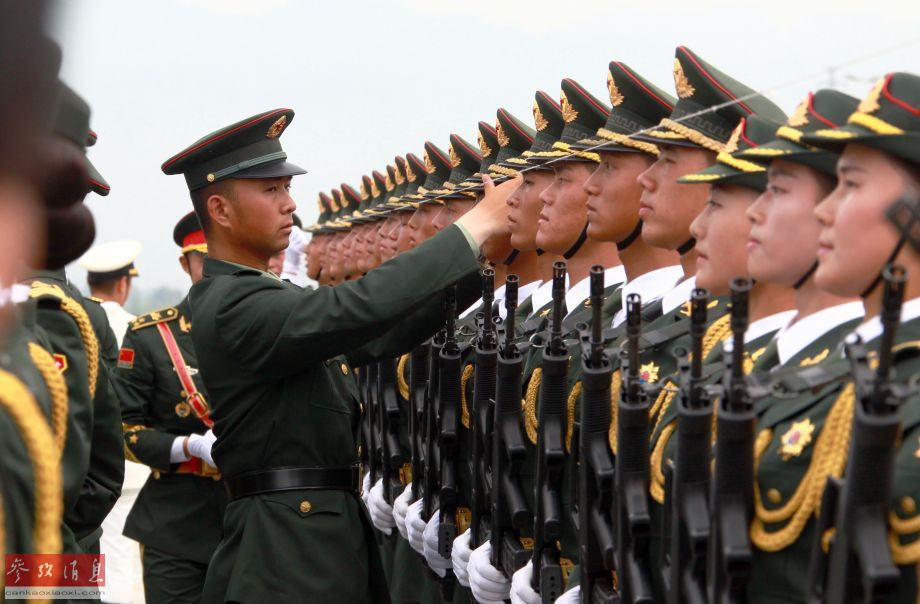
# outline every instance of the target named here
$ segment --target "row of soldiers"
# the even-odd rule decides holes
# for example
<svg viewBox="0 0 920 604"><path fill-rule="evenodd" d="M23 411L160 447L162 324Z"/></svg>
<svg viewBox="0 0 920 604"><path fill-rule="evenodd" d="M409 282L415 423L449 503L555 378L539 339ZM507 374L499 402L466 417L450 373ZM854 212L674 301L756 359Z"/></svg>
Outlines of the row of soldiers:
<svg viewBox="0 0 920 604"><path fill-rule="evenodd" d="M917 593L918 408L913 378L917 371L915 273L919 253L911 245L920 162L920 77L905 73L888 74L861 100L828 88L811 93L788 116L771 101L722 72L685 47L678 47L673 65L676 99L618 60L608 64L609 105L571 79L563 79L561 99L536 92L532 127L502 108L494 123L480 121L478 145L452 134L447 152L427 141L422 159L411 153L364 177L358 190L346 184L319 196L320 217L306 250L309 277L337 289L437 235L491 194L506 198L508 230L482 244L482 276L447 289L443 326L432 338L395 356L358 367L355 377L361 395L363 488L393 601L564 602L695 602L916 601ZM477 280L482 298L465 308Z"/></svg>

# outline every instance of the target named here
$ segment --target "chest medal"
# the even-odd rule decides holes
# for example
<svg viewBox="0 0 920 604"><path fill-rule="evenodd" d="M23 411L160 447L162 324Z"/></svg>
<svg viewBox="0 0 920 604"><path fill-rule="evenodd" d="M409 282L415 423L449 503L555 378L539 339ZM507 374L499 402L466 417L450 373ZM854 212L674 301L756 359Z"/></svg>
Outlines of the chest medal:
<svg viewBox="0 0 920 604"><path fill-rule="evenodd" d="M781 438L781 444L779 451L784 461L800 456L803 451L812 441L812 437L815 426L808 417L792 424L788 431Z"/></svg>

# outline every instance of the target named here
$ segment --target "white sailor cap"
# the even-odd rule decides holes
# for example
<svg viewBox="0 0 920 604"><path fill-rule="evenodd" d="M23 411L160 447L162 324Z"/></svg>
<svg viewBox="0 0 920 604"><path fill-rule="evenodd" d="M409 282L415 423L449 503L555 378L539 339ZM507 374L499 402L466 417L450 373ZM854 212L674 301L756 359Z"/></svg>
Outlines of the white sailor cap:
<svg viewBox="0 0 920 604"><path fill-rule="evenodd" d="M110 281L125 276L138 276L138 272L134 265L135 260L142 250L142 244L134 240L116 240L94 246L83 255L78 261L78 265L88 271L87 280L90 285Z"/></svg>

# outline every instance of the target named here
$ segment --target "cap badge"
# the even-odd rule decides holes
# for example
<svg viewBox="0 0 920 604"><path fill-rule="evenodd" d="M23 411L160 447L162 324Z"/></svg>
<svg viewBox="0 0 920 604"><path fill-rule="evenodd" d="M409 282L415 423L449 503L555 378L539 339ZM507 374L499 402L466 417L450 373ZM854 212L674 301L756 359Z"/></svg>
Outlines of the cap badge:
<svg viewBox="0 0 920 604"><path fill-rule="evenodd" d="M457 167L460 165L461 161L452 144L449 147L449 152L450 162L452 167Z"/></svg>
<svg viewBox="0 0 920 604"><path fill-rule="evenodd" d="M395 172L395 180L397 185L402 185L405 181L405 177L402 170L399 169L399 164ZM403 168L407 168L407 166L403 165Z"/></svg>
<svg viewBox="0 0 920 604"><path fill-rule="evenodd" d="M270 139L277 138L281 134L285 127L287 120L287 116L283 115L274 122L268 130L265 136Z"/></svg>
<svg viewBox="0 0 920 604"><path fill-rule="evenodd" d="M406 177L409 182L415 182L416 178L415 172L412 169L411 164L407 161L406 168Z"/></svg>
<svg viewBox="0 0 920 604"><path fill-rule="evenodd" d="M857 111L864 113L872 113L880 109L879 99L886 83L886 79L882 77L874 86L867 96L862 100L858 106Z"/></svg>
<svg viewBox="0 0 920 604"><path fill-rule="evenodd" d="M377 185L375 180L371 180L371 191L372 197L376 198L380 196L380 191Z"/></svg>
<svg viewBox="0 0 920 604"><path fill-rule="evenodd" d="M392 191L395 187L394 183L390 176L390 170L393 166L388 166L387 175L385 179L385 187L387 191ZM395 168L393 170L395 173Z"/></svg>
<svg viewBox="0 0 920 604"><path fill-rule="evenodd" d="M673 72L676 90L680 98L687 98L692 97L695 92L695 88L690 83L684 72L679 59L675 58L674 63Z"/></svg>
<svg viewBox="0 0 920 604"><path fill-rule="evenodd" d="M510 140L503 128L501 124L499 123L496 128L497 138L500 146L504 147L510 145Z"/></svg>
<svg viewBox="0 0 920 604"><path fill-rule="evenodd" d="M481 133L478 136L478 142L481 154L484 157L490 156L493 150L489 147Z"/></svg>
<svg viewBox="0 0 920 604"><path fill-rule="evenodd" d="M322 214L325 210L325 208L321 197L318 197L317 201L317 205L319 213Z"/></svg>
<svg viewBox="0 0 920 604"><path fill-rule="evenodd" d="M548 127L548 122L542 113L537 102L535 100L533 107L533 113L536 131L542 131Z"/></svg>
<svg viewBox="0 0 920 604"><path fill-rule="evenodd" d="M808 123L808 113L810 97L802 101L797 107L789 119L787 125L791 127L798 127Z"/></svg>
<svg viewBox="0 0 920 604"><path fill-rule="evenodd" d="M340 210L339 204L338 204L336 199L334 197L330 197L329 202L333 212L339 212Z"/></svg>
<svg viewBox="0 0 920 604"><path fill-rule="evenodd" d="M729 154L736 152L739 148L738 144L745 126L746 121L743 117L738 125L734 129L728 142L726 143L724 151Z"/></svg>
<svg viewBox="0 0 920 604"><path fill-rule="evenodd" d="M428 152L426 151L424 155L424 160L427 173L430 174L434 173L436 169L432 161Z"/></svg>
<svg viewBox="0 0 920 604"><path fill-rule="evenodd" d="M578 111L573 107L566 96L565 92L561 92L561 102L563 118L566 123L570 123L577 119L578 115Z"/></svg>
<svg viewBox="0 0 920 604"><path fill-rule="evenodd" d="M364 181L363 180L360 186L360 195L361 199L366 201L366 200L370 199L370 195L368 193L366 185Z"/></svg>
<svg viewBox="0 0 920 604"><path fill-rule="evenodd" d="M611 104L615 107L620 105L625 101L624 97L616 85L612 74L608 73L607 84Z"/></svg>

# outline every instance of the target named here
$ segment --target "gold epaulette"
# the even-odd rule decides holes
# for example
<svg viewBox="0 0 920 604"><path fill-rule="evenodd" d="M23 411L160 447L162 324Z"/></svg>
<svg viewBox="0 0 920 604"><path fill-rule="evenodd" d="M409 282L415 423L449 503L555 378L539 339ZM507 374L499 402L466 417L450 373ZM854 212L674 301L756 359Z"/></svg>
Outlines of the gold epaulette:
<svg viewBox="0 0 920 604"><path fill-rule="evenodd" d="M135 331L139 329L160 323L177 319L179 316L178 310L174 307L169 307L157 310L141 316L131 322L131 330Z"/></svg>
<svg viewBox="0 0 920 604"><path fill-rule="evenodd" d="M88 296L87 299L88 299L99 304L101 304L105 301L103 299L93 296Z"/></svg>

